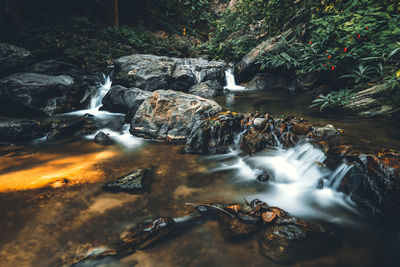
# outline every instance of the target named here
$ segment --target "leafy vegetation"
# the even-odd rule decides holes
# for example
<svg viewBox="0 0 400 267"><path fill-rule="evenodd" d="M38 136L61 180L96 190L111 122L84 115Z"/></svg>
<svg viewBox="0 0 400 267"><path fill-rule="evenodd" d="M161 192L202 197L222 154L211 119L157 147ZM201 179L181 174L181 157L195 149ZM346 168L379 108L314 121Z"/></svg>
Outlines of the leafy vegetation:
<svg viewBox="0 0 400 267"><path fill-rule="evenodd" d="M342 107L349 103L352 98L354 98L354 93L353 93L349 90L341 89L343 90L337 91L333 91L326 95L320 95L314 100L310 106L311 107L319 107L321 111L328 108L333 109L337 109Z"/></svg>

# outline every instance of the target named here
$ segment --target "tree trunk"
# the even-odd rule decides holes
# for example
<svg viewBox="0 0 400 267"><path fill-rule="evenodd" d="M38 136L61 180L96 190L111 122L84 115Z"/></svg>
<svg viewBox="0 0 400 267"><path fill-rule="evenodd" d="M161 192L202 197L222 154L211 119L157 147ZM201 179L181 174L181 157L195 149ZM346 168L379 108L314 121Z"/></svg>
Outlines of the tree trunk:
<svg viewBox="0 0 400 267"><path fill-rule="evenodd" d="M114 26L118 28L119 26L119 7L118 0L114 0Z"/></svg>

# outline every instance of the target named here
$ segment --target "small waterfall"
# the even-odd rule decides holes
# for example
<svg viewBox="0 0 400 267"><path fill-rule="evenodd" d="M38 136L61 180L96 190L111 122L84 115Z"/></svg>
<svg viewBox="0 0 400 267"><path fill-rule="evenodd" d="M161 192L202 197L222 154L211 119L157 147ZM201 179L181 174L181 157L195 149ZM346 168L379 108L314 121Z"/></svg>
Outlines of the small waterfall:
<svg viewBox="0 0 400 267"><path fill-rule="evenodd" d="M337 190L339 187L344 177L347 173L352 167L351 165L344 163L341 164L341 165L337 167L337 168L332 174L329 178L328 183L328 184L332 189Z"/></svg>
<svg viewBox="0 0 400 267"><path fill-rule="evenodd" d="M96 110L96 111L101 107L103 98L108 92L111 89L112 83L110 76L105 76L103 73L105 80L105 81L98 89L96 93L92 98L91 100L89 109L92 110Z"/></svg>
<svg viewBox="0 0 400 267"><path fill-rule="evenodd" d="M237 85L235 81L234 73L232 68L228 68L225 72L226 82L226 86L223 88L233 91L238 91L245 90L246 88L242 86Z"/></svg>
<svg viewBox="0 0 400 267"><path fill-rule="evenodd" d="M251 199L256 197L272 205L278 206L288 211L294 215L307 218L320 219L338 222L351 222L351 218L358 213L353 202L349 200L348 196L336 191L341 181L351 166L344 164L340 165L336 170L332 171L322 164L326 158L325 154L319 149L309 143L301 143L294 147L289 149L278 148L267 152L259 153L251 157L242 157L238 154L233 158L221 158L221 165L212 171L222 171L229 170L234 172L235 180L243 186L249 185L252 189L252 184L257 182L257 178L260 174L267 173L271 180L258 184L261 188L261 192L250 196L240 196L238 199L245 197ZM212 160L219 160L215 158Z"/></svg>

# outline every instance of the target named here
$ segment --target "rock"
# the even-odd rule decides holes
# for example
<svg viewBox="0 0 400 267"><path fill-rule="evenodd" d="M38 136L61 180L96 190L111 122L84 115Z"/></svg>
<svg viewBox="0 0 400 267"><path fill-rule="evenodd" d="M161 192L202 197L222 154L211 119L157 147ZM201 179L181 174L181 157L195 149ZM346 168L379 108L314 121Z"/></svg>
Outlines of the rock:
<svg viewBox="0 0 400 267"><path fill-rule="evenodd" d="M266 118L255 118L253 121L253 127L258 130L264 130L267 125L268 121Z"/></svg>
<svg viewBox="0 0 400 267"><path fill-rule="evenodd" d="M397 227L396 223L400 218L400 212L398 208L400 205L400 156L391 152L381 152L378 156L361 154L357 157L346 155L346 160L353 165L353 166L342 180L338 190L350 195L351 199L376 219Z"/></svg>
<svg viewBox="0 0 400 267"><path fill-rule="evenodd" d="M94 139L95 142L102 145L109 145L113 143L112 139L108 136L110 135L105 134L105 133L101 131L97 134L96 135Z"/></svg>
<svg viewBox="0 0 400 267"><path fill-rule="evenodd" d="M73 76L79 72L79 70L73 65L69 63L64 62L55 60L45 60L37 63L27 69L27 72L34 73L38 73L50 75L68 75Z"/></svg>
<svg viewBox="0 0 400 267"><path fill-rule="evenodd" d="M221 232L225 239L230 240L241 240L244 238L248 237L252 234L258 231L259 227L259 225L253 224L247 224L242 222L236 218L233 218L227 215L221 214L220 213L217 217Z"/></svg>
<svg viewBox="0 0 400 267"><path fill-rule="evenodd" d="M139 169L130 173L111 182L104 185L103 188L105 191L114 192L114 193L119 192L124 192L132 194L140 194L146 192L150 189L150 185L152 180L152 171L149 169Z"/></svg>
<svg viewBox="0 0 400 267"><path fill-rule="evenodd" d="M59 140L65 138L70 137L83 128L86 122L85 118L81 118L77 120L67 121L64 120L57 122L54 123L53 128L47 136L46 139L47 142L51 142Z"/></svg>
<svg viewBox="0 0 400 267"><path fill-rule="evenodd" d="M399 108L395 108L384 103L386 102L383 96L385 91L387 90L386 84L379 84L367 89L357 92L352 99L350 99L348 104L344 105L344 109L357 114L361 116L369 117L376 116L383 116L392 115L399 112L400 110Z"/></svg>
<svg viewBox="0 0 400 267"><path fill-rule="evenodd" d="M185 147L185 152L192 153L197 153L204 154L208 153L212 154L218 152L225 153L232 144L234 144L236 138L244 129L242 125L244 117L242 114L231 112L218 113L213 117L203 120L198 120L194 125L187 140Z"/></svg>
<svg viewBox="0 0 400 267"><path fill-rule="evenodd" d="M31 52L23 48L18 47L10 44L4 43L0 43L0 77L10 74L13 72L19 71L26 66L29 62L31 56Z"/></svg>
<svg viewBox="0 0 400 267"><path fill-rule="evenodd" d="M197 121L215 114L222 109L216 102L192 95L170 90L158 90L153 93L151 97L145 100L138 109L132 121L130 131L133 134L141 137L180 142L185 142L191 132Z"/></svg>
<svg viewBox="0 0 400 267"><path fill-rule="evenodd" d="M8 102L8 109L17 111L22 108L28 108L32 110L40 112L47 115L53 115L74 110L80 106L79 102L83 95L79 87L74 81L72 77L63 75L59 76L54 76L32 73L17 73L6 77L0 80L0 98L4 101Z"/></svg>
<svg viewBox="0 0 400 267"><path fill-rule="evenodd" d="M244 134L242 139L241 142L241 149L251 155L263 150L267 147L273 147L277 146L277 144L274 136L270 133L264 133L253 129L249 131L248 131Z"/></svg>
<svg viewBox="0 0 400 267"><path fill-rule="evenodd" d="M326 139L331 138L337 136L341 134L341 131L337 129L332 125L325 125L327 126L319 127L314 127L312 132L309 133L308 136L315 139Z"/></svg>
<svg viewBox="0 0 400 267"><path fill-rule="evenodd" d="M281 264L293 264L298 261L316 258L333 252L339 248L341 243L333 234L329 232L319 225L312 225L306 224L303 220L299 223L287 224L277 224L266 228L260 233L259 238L260 250L261 254L274 261Z"/></svg>
<svg viewBox="0 0 400 267"><path fill-rule="evenodd" d="M283 147L287 148L294 147L299 141L299 137L295 134L291 132L285 132L280 136L279 140Z"/></svg>
<svg viewBox="0 0 400 267"><path fill-rule="evenodd" d="M193 86L189 89L189 93L192 94L200 96L206 98L210 98L219 96L223 94L223 86L217 81L213 80L209 80Z"/></svg>
<svg viewBox="0 0 400 267"><path fill-rule="evenodd" d="M310 73L302 74L296 77L296 78L292 83L291 88L292 86L291 91L308 91L316 88L324 79L326 83L326 80L330 78L328 77L323 77L321 72L314 72Z"/></svg>
<svg viewBox="0 0 400 267"><path fill-rule="evenodd" d="M124 232L120 235L120 241L117 246L117 254L126 254L135 250L145 248L154 244L155 243L160 241L172 233L173 233L177 225L173 218L167 217L162 217L153 220L149 222L141 223L134 227Z"/></svg>
<svg viewBox="0 0 400 267"><path fill-rule="evenodd" d="M172 89L185 92L188 92L189 88L195 84L208 80L217 80L223 83L225 63L213 61L209 61L199 58L173 58L151 55L136 54L119 58L115 62L116 75L115 82L127 87L136 87L146 91L150 91Z"/></svg>
<svg viewBox="0 0 400 267"><path fill-rule="evenodd" d="M102 109L107 110L111 112L123 113L127 115L126 118L127 121L131 121L140 105L144 102L143 101L150 97L153 94L150 92L144 91L137 88L126 88L122 86L116 85L118 86L113 86L103 99L102 104L103 104Z"/></svg>
<svg viewBox="0 0 400 267"><path fill-rule="evenodd" d="M11 118L0 117L0 142L10 142L27 141L42 137L44 136L45 130L45 126L42 126L40 122L36 120L31 119L27 119Z"/></svg>
<svg viewBox="0 0 400 267"><path fill-rule="evenodd" d="M257 62L258 57L261 53L265 53L270 52L277 48L278 43L281 41L282 37L287 38L292 34L293 30L288 30L277 36L272 37L264 41L256 47L250 51L247 55L242 58L240 62L236 66L236 70L238 78L239 83L246 82L250 81L257 73L259 70L260 66Z"/></svg>
<svg viewBox="0 0 400 267"><path fill-rule="evenodd" d="M299 122L301 123L296 123L292 126L291 130L294 134L301 135L306 135L311 132L313 131L313 125L311 123L307 122Z"/></svg>

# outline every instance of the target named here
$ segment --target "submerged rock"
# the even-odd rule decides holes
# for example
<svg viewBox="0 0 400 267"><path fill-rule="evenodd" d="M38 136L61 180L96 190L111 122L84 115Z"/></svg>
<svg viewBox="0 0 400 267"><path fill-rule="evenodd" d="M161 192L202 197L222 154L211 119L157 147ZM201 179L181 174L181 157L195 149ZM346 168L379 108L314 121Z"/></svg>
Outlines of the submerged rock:
<svg viewBox="0 0 400 267"><path fill-rule="evenodd" d="M46 140L47 142L51 142L59 140L65 138L70 137L83 128L86 122L85 118L81 118L81 119L71 121L67 121L61 120L63 121L55 122L53 125L53 127L49 134L47 135Z"/></svg>
<svg viewBox="0 0 400 267"><path fill-rule="evenodd" d="M136 54L135 55L125 56L115 60L116 76L115 82L128 87L136 87L146 91L150 91L171 89L179 91L188 92L189 88L195 84L208 80L217 80L223 83L225 63L221 62L211 61L199 58L171 58L163 56Z"/></svg>
<svg viewBox="0 0 400 267"><path fill-rule="evenodd" d="M259 242L261 254L274 261L281 264L293 264L298 261L320 257L331 253L340 247L340 241L330 232L329 232L319 225L311 225L301 221L300 223L284 224L279 224L267 227L259 234Z"/></svg>
<svg viewBox="0 0 400 267"><path fill-rule="evenodd" d="M47 115L51 115L71 111L80 106L80 101L83 95L83 93L72 77L63 75L59 76L55 76L33 73L15 73L0 80L0 99L7 101L9 109L18 112L23 106Z"/></svg>
<svg viewBox="0 0 400 267"><path fill-rule="evenodd" d="M9 118L4 117L0 117L0 142L10 142L27 141L42 137L43 137L46 129L46 127L41 125L39 121L31 119Z"/></svg>
<svg viewBox="0 0 400 267"><path fill-rule="evenodd" d="M96 143L103 145L109 145L113 143L113 140L108 136L110 135L105 134L105 133L101 131L97 134L96 135L94 139Z"/></svg>
<svg viewBox="0 0 400 267"><path fill-rule="evenodd" d="M31 56L31 52L23 48L18 47L10 44L4 43L0 43L0 77L10 74L14 72L19 71L27 65Z"/></svg>
<svg viewBox="0 0 400 267"><path fill-rule="evenodd" d="M139 169L130 173L111 182L104 185L103 188L105 191L114 192L114 193L119 192L124 192L132 194L140 194L148 191L150 188L153 172L149 169Z"/></svg>
<svg viewBox="0 0 400 267"><path fill-rule="evenodd" d="M170 90L167 91L161 90L156 91L140 105L132 121L130 131L134 135L147 138L180 142L185 142L196 122L202 119L213 115L222 109L216 102L192 95Z"/></svg>
<svg viewBox="0 0 400 267"><path fill-rule="evenodd" d="M134 227L124 232L120 235L120 241L117 246L117 254L125 254L133 251L137 249L142 249L152 245L155 243L160 241L169 235L175 230L177 225L174 219L169 217L162 217L153 220L149 222L141 223Z"/></svg>
<svg viewBox="0 0 400 267"><path fill-rule="evenodd" d="M102 109L112 112L122 113L126 114L126 120L131 121L138 109L141 104L148 98L153 94L150 92L144 91L138 88L126 88L122 86L117 85L112 87L105 96L102 101Z"/></svg>

